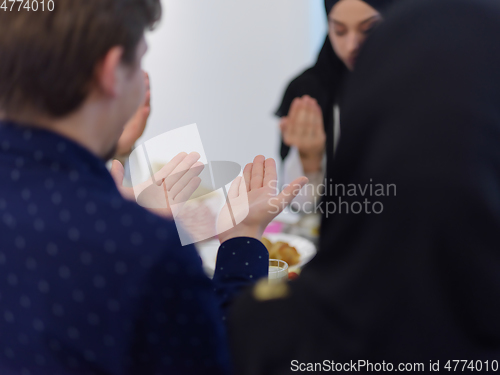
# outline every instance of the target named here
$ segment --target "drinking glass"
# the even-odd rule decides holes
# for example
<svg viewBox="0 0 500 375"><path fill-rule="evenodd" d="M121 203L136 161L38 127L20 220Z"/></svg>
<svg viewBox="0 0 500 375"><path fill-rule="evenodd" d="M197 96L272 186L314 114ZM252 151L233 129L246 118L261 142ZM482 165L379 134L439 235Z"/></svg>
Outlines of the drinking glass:
<svg viewBox="0 0 500 375"><path fill-rule="evenodd" d="M274 283L288 280L288 264L285 262L281 260L273 259L269 259L269 274L268 278L270 283Z"/></svg>

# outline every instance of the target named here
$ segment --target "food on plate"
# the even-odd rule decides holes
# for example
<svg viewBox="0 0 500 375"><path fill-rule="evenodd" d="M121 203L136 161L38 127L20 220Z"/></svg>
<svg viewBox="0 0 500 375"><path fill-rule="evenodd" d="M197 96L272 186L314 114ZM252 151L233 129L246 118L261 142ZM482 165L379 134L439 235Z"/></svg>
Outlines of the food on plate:
<svg viewBox="0 0 500 375"><path fill-rule="evenodd" d="M271 247L272 245L272 242L268 239L264 237L262 237L261 241L265 246L268 250L268 252Z"/></svg>
<svg viewBox="0 0 500 375"><path fill-rule="evenodd" d="M300 255L295 247L290 246L288 243L280 241L273 243L267 238L263 237L262 242L266 247L269 253L269 259L276 259L285 261L289 266L294 266L300 262Z"/></svg>

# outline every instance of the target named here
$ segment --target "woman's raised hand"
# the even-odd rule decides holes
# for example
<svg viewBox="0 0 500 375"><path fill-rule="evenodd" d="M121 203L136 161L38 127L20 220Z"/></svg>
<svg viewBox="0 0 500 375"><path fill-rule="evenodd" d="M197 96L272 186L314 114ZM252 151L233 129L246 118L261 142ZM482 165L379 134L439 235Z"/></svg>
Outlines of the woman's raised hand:
<svg viewBox="0 0 500 375"><path fill-rule="evenodd" d="M296 98L292 103L288 116L282 118L280 124L280 128L282 132L283 140L286 145L295 147L298 149L305 173L313 173L320 170L326 143L326 137L322 112L316 100L308 96L304 96L301 98Z"/></svg>

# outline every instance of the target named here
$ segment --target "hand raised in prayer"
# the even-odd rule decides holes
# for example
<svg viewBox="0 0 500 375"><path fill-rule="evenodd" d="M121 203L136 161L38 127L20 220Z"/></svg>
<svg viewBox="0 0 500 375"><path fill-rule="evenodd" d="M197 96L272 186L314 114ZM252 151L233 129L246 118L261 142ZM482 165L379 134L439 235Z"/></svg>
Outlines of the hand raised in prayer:
<svg viewBox="0 0 500 375"><path fill-rule="evenodd" d="M173 218L180 210L186 201L191 197L195 190L199 187L201 180L198 176L204 169L204 164L198 161L200 157L199 153L194 152L190 154L182 153L177 155L151 178L144 182L134 187L127 187L123 186L124 172L124 168L120 161L114 160L110 171L118 189L124 198L135 201L152 212L161 216L169 218Z"/></svg>
<svg viewBox="0 0 500 375"><path fill-rule="evenodd" d="M130 154L135 143L142 135L145 129L151 110L151 99L150 82L148 73L144 72L144 79L146 90L145 100L138 109L132 118L127 123L121 136L118 141L117 148L115 155L116 158L122 158L127 156Z"/></svg>
<svg viewBox="0 0 500 375"><path fill-rule="evenodd" d="M248 164L244 169L243 176L234 180L228 193L229 204L222 209L217 225L220 243L236 237L252 237L260 240L265 229L271 221L289 205L308 181L307 177L301 177L295 180L278 195L277 188L277 179L276 164L273 159L267 159L263 156L257 156L252 163ZM233 218L237 225L233 227Z"/></svg>
<svg viewBox="0 0 500 375"><path fill-rule="evenodd" d="M301 98L295 98L290 108L288 116L282 118L280 124L283 140L286 145L295 147L298 149L305 173L313 173L320 170L326 143L326 137L322 112L316 100L308 96L304 96Z"/></svg>

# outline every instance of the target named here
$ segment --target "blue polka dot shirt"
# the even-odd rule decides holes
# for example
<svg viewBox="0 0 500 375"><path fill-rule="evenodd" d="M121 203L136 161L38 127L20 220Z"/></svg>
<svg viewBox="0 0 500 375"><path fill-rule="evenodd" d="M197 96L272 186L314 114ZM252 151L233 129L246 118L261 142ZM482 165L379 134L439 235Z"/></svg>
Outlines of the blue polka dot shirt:
<svg viewBox="0 0 500 375"><path fill-rule="evenodd" d="M212 281L203 274L201 261L194 247L181 245L175 224L154 215L121 197L103 161L76 143L51 132L0 121L0 375L127 374L227 374L231 372L224 324L226 307L240 289L267 275L268 255L264 246L254 239L239 238L224 242L219 251L216 272Z"/></svg>

